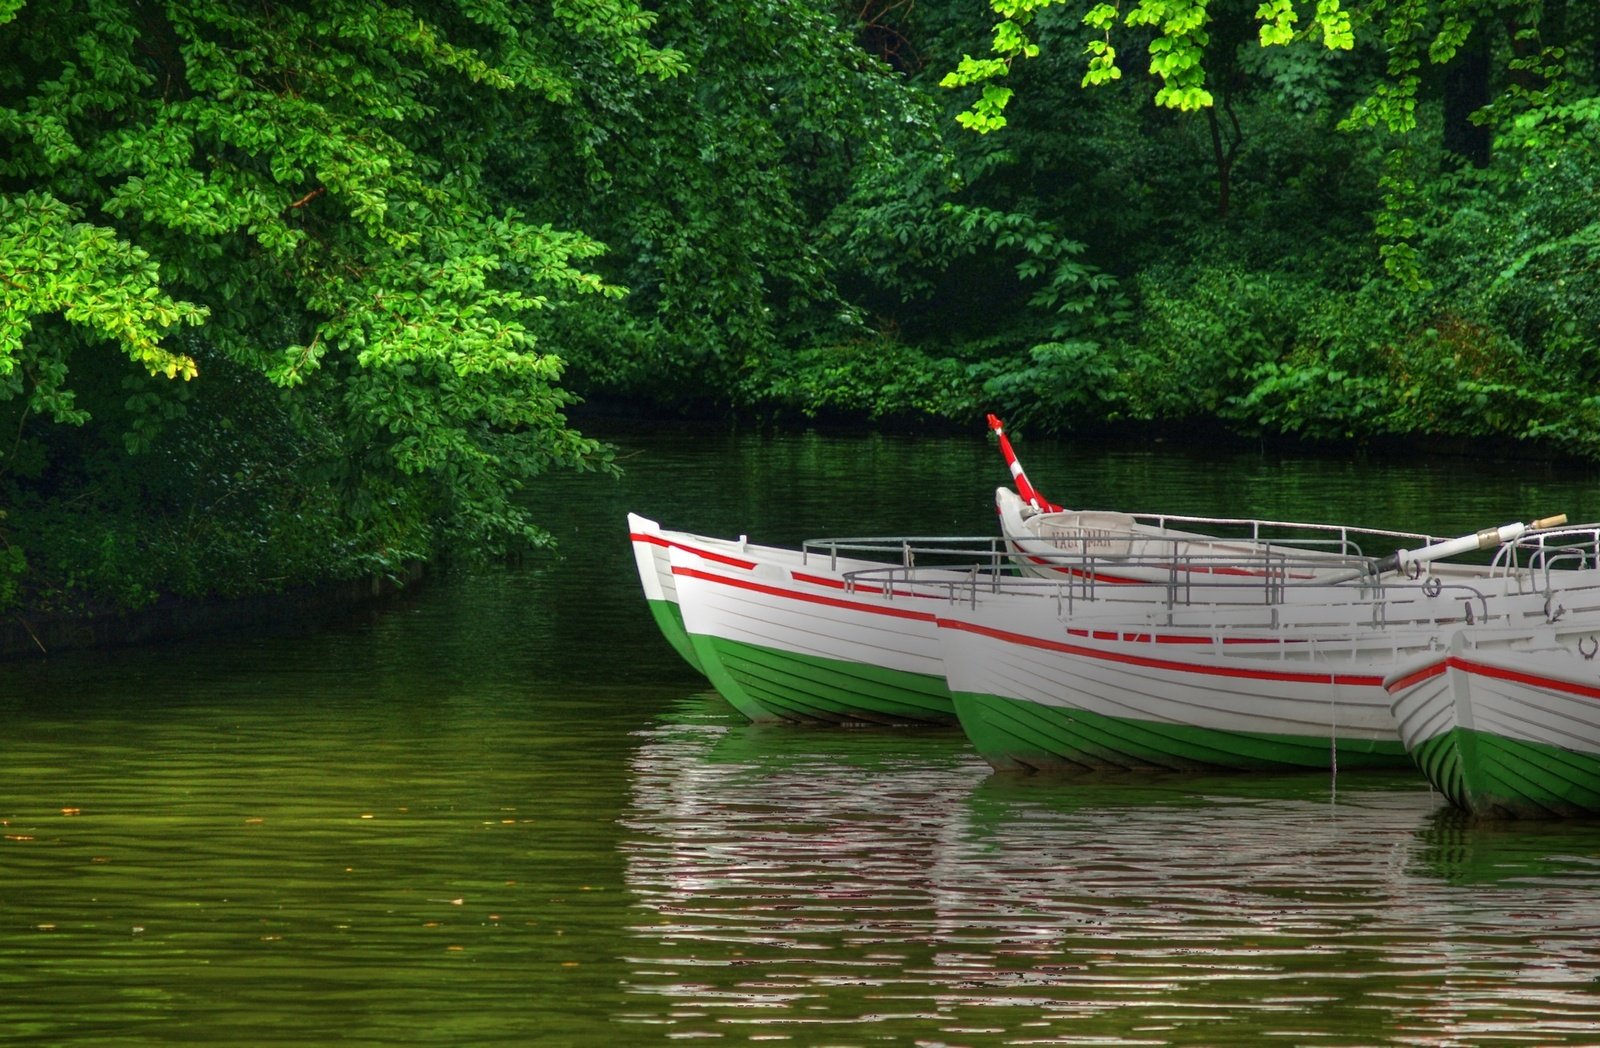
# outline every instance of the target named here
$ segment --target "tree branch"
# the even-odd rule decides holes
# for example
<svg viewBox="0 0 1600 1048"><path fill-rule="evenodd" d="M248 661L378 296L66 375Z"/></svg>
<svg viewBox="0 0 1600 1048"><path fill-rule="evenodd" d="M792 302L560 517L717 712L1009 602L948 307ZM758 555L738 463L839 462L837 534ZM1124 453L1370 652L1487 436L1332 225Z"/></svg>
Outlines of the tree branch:
<svg viewBox="0 0 1600 1048"><path fill-rule="evenodd" d="M326 192L325 186L319 186L301 197L287 206L286 210L291 210L301 208L305 206L311 201Z"/></svg>

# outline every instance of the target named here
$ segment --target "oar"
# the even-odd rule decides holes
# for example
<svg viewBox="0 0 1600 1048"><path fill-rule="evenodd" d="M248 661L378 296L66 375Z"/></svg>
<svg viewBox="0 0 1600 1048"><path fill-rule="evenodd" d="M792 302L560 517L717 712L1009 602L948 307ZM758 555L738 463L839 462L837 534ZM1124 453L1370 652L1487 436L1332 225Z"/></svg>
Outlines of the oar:
<svg viewBox="0 0 1600 1048"><path fill-rule="evenodd" d="M1400 549L1378 560L1370 572L1358 571L1336 581L1342 582L1369 575L1380 575L1472 551L1493 548L1520 538L1528 532L1561 526L1567 522L1567 515L1561 514L1525 523L1513 523L1434 543L1415 550Z"/></svg>
<svg viewBox="0 0 1600 1048"><path fill-rule="evenodd" d="M1028 503L1043 512L1061 512L1063 507L1058 506L1043 497L1032 485L1027 478L1004 431L1002 422L991 412L987 417L988 424L998 437L1000 448L1016 484L1019 495Z"/></svg>

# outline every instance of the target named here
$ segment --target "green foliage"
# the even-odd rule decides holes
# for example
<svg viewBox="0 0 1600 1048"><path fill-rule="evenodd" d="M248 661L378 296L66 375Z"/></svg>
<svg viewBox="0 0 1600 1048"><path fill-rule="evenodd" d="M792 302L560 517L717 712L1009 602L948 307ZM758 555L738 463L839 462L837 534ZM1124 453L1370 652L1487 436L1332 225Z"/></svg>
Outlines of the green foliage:
<svg viewBox="0 0 1600 1048"><path fill-rule="evenodd" d="M117 237L113 230L81 221L81 212L48 194L31 192L15 197L0 197L0 256L9 262L2 278L6 289L0 314L0 376L30 364L23 341L37 315L60 316L82 331L82 338L111 341L152 375L194 377L193 359L162 347L162 338L181 323L199 324L207 311L190 303L176 301L162 290L158 267L147 252ZM48 382L34 386L32 406L60 421L76 421L70 409L70 393L59 384L64 375L51 374Z"/></svg>
<svg viewBox="0 0 1600 1048"><path fill-rule="evenodd" d="M545 538L516 492L545 468L604 464L605 450L567 427L561 361L542 341L548 314L574 300L613 301L622 291L591 269L602 246L490 194L489 174L531 183L542 173L514 141L502 140L573 104L575 82L591 71L638 79L672 78L685 69L681 54L646 41L656 17L627 0L556 0L545 9L476 0L258 5L209 0L180 6L9 4L0 21L0 274L0 420L23 435L5 461L8 502L41 515L97 477L134 503L200 456L200 448L171 446L173 420L198 407L226 419L230 408L209 394L190 404L169 380L179 376L203 387L227 372L256 375L270 445L302 447L296 470L331 529L301 534L306 550L277 549L280 559L306 555L328 572L349 573L398 551L492 555ZM135 538L94 534L94 546L30 565L76 590L145 560L194 558L191 539L162 544L134 529ZM169 574L147 584L135 570L110 601L135 604L163 587L186 588ZM156 475L118 469L119 456L153 448L171 457ZM267 580L242 565L211 577ZM281 490L268 515L297 501ZM77 437L37 421L85 427Z"/></svg>
<svg viewBox="0 0 1600 1048"><path fill-rule="evenodd" d="M26 556L21 548L12 544L4 532L0 530L0 609L11 608L19 602L21 582L27 571L28 566ZM6 514L0 510L0 522L4 521Z"/></svg>
<svg viewBox="0 0 1600 1048"><path fill-rule="evenodd" d="M919 0L919 4L682 0L645 10L630 0L326 2L0 3L0 499L0 604L109 607L394 570L413 557L496 555L545 540L536 525L538 475L551 467L608 468L607 451L567 424L577 390L692 411L752 410L779 416L970 419L990 408L1041 429L1223 425L1242 433L1341 441L1457 435L1600 455L1600 234L1595 227L1599 15L1582 5L1513 0L1138 0L1070 6L1051 0ZM1442 124L1472 119L1493 135L1490 163L1452 158Z"/></svg>
<svg viewBox="0 0 1600 1048"><path fill-rule="evenodd" d="M1536 348L1486 305L1467 313L1439 287L1437 203L1429 166L1440 162L1436 139L1393 151L1380 139L1339 142L1332 125L1359 100L1360 67L1326 54L1355 43L1348 13L1326 4L1308 30L1321 36L1318 49L1242 47L1229 107L1244 146L1233 174L1235 224L1220 227L1205 211L1206 150L1196 126L1140 117L1136 110L1067 93L1052 47L1036 50L1038 67L1008 66L1006 76L1026 79L1009 102L1010 148L946 140L940 153L890 154L868 169L828 227L845 265L839 285L879 328L923 347L925 370L966 368L991 405L1045 428L1080 429L1127 423L1221 422L1241 432L1341 441L1429 434L1534 441L1583 453L1590 414L1580 396L1541 393L1540 361L1554 359L1542 334ZM816 355L802 383L813 403L828 403L828 382L852 391L837 402L870 403L858 376L831 356ZM1447 60L1464 38L1460 20L1424 34L1391 25L1393 43L1416 39L1422 62ZM1304 6L1258 5L1274 43L1299 41ZM1579 322L1561 358L1584 357L1593 335ZM1039 7L1028 26L1042 43L1056 30ZM1496 349L1476 358L1462 344L1469 334ZM1117 32L1155 29L1145 13L1131 26L1119 15ZM1473 269L1475 284L1516 267L1504 259L1497 270ZM1588 243L1581 226L1567 231L1573 253ZM1233 8L1212 3L1206 13L1237 19ZM995 275L1004 266L1014 278L1003 295ZM1113 258L1127 282L1094 264ZM1570 186L1546 199L1571 200L1583 191ZM1387 263L1391 281L1374 281L1375 265ZM1051 215L1072 215L1071 236ZM1529 262L1541 258L1530 225ZM763 374L756 371L748 388L758 398ZM990 307L968 311L968 295Z"/></svg>
<svg viewBox="0 0 1600 1048"><path fill-rule="evenodd" d="M856 44L853 29L820 4L687 0L663 7L658 32L682 53L689 74L666 83L588 78L578 86L585 110L564 130L592 162L565 182L515 188L605 240L612 249L609 274L632 290L621 311L563 308L557 320L578 380L589 390L638 395L673 403L725 400L743 377L786 344L862 334L833 286L834 264L813 232L846 191L857 171L884 153L888 137L918 143L927 137L932 115Z"/></svg>
<svg viewBox="0 0 1600 1048"><path fill-rule="evenodd" d="M837 416L873 419L958 419L978 416L986 405L975 368L956 358L932 356L910 346L881 341L814 347L778 357L768 370L754 377L764 405L784 411L794 411L806 417Z"/></svg>
<svg viewBox="0 0 1600 1048"><path fill-rule="evenodd" d="M988 375L983 387L987 405L1022 423L1035 424L1054 430L1083 430L1127 416L1124 363L1094 340L1078 339L1039 343L1029 348L1024 362L984 367L979 373Z"/></svg>
<svg viewBox="0 0 1600 1048"><path fill-rule="evenodd" d="M1419 242L1438 301L1496 331L1527 355L1532 388L1583 391L1600 387L1600 225L1589 202L1600 189L1600 160L1587 150L1570 152L1508 188L1497 179L1466 177L1441 188L1436 211L1429 215Z"/></svg>
<svg viewBox="0 0 1600 1048"><path fill-rule="evenodd" d="M1094 3L1082 17L1082 24L1092 32L1083 48L1089 59L1082 80L1083 87L1108 85L1123 77L1113 36L1119 29L1152 31L1148 44L1149 71L1160 83L1153 100L1159 106L1188 112L1213 106L1214 95L1206 86L1205 55L1210 42L1211 0L1138 0L1130 4ZM982 87L982 93L958 119L964 127L983 133L1006 127L1005 109L1013 94L1010 89L997 88L991 81L1011 72L1017 59L1038 58L1041 48L1027 33L1037 13L1063 0L991 0L991 8L1003 19L995 27L990 51L999 57L978 59L966 54L940 84L947 88ZM1261 24L1258 38L1263 46L1287 44L1297 36L1293 27L1299 16L1292 0L1264 0L1254 13ZM1348 50L1354 46L1351 17L1338 0L1319 0L1312 16L1326 48Z"/></svg>
<svg viewBox="0 0 1600 1048"><path fill-rule="evenodd" d="M1494 99L1471 115L1474 121L1494 127L1498 147L1543 160L1593 129L1600 114L1592 76L1592 41L1589 55L1543 38L1547 20L1558 35L1583 18L1562 3L1548 13L1540 0L1381 0L1358 10L1359 21L1336 0L1319 0L1310 16L1320 35L1298 30L1302 7L1293 0L1262 0L1254 10L1259 43L1265 48L1319 36L1322 49L1379 48L1384 68L1342 120L1341 129L1399 136L1381 183L1385 206L1376 213L1376 232L1387 273L1408 291L1427 290L1414 238L1421 194L1411 169L1428 68L1451 65L1471 42L1505 29L1510 37L1504 76ZM1140 0L1127 4L1092 4L1081 20L1090 33L1084 87L1109 83L1121 77L1113 33L1148 32L1156 106L1185 110L1210 109L1217 100L1206 84L1206 68L1220 69L1226 78L1240 65L1234 47L1217 48L1209 24L1228 17L1229 0ZM949 88L983 87L983 94L959 120L966 126L985 133L1005 126L1013 91L991 92L993 79L1011 74L1018 58L1037 58L1042 50L1026 33L1037 14L1058 0L992 0L991 7L1003 19L994 35L991 59L964 58L941 82Z"/></svg>
<svg viewBox="0 0 1600 1048"><path fill-rule="evenodd" d="M1274 274L1226 273L1204 269L1149 275L1142 284L1141 322L1119 365L1141 378L1129 391L1129 411L1136 417L1169 422L1185 418L1221 419L1240 432L1279 434L1321 441L1363 441L1381 437L1446 436L1542 444L1571 454L1591 455L1600 449L1600 402L1588 392L1593 385L1567 385L1544 369L1521 345L1491 324L1452 312L1448 300L1422 301L1377 282L1355 291L1338 291L1311 279Z"/></svg>

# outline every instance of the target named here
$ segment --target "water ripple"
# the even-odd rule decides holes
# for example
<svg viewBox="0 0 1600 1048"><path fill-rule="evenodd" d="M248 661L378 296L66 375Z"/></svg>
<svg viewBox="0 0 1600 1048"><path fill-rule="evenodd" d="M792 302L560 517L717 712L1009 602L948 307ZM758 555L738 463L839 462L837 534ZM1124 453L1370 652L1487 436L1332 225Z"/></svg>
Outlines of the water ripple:
<svg viewBox="0 0 1600 1048"><path fill-rule="evenodd" d="M858 1044L880 1026L913 1044L1219 1044L1266 1040L1336 1044L1591 1043L1600 1022L1600 908L1593 903L1600 832L1576 826L1516 833L1454 819L1420 781L1404 776L1047 779L991 775L956 739L666 724L649 734L633 760L633 805L624 817L627 882L642 906L630 955L631 1021L704 1037L803 1028L796 1038Z"/></svg>

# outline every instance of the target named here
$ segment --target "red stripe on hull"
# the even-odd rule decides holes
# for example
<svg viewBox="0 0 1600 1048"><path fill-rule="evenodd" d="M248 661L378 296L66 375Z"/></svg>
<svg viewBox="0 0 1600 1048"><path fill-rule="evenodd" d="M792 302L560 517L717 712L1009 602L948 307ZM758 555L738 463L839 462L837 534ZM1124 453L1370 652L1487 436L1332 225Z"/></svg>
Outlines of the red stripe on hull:
<svg viewBox="0 0 1600 1048"><path fill-rule="evenodd" d="M1415 686L1445 672L1448 663L1448 659L1414 672L1399 680L1387 686L1386 690L1392 695Z"/></svg>
<svg viewBox="0 0 1600 1048"><path fill-rule="evenodd" d="M701 571L693 568L675 566L672 573L676 576L685 576L729 587L797 601L910 620L936 622L937 618L933 613L877 606L818 594L803 593L750 580L729 577Z"/></svg>
<svg viewBox="0 0 1600 1048"><path fill-rule="evenodd" d="M940 628L951 628L992 637L1007 642L1087 658L1130 665L1209 676L1294 683L1329 683L1342 686L1382 686L1382 676L1357 674L1308 673L1199 665L1130 654L1110 652L1075 644L1015 633L951 619L939 619Z"/></svg>
<svg viewBox="0 0 1600 1048"><path fill-rule="evenodd" d="M1490 665L1461 656L1451 655L1398 681L1388 688L1391 694L1443 673L1448 669L1457 669L1470 674L1551 690L1578 697L1600 700L1600 687L1524 671Z"/></svg>
<svg viewBox="0 0 1600 1048"><path fill-rule="evenodd" d="M756 562L719 553L671 540L659 535L631 533L630 540L658 546L669 549L676 548L693 554L707 560L746 570L754 570Z"/></svg>

